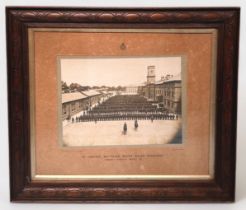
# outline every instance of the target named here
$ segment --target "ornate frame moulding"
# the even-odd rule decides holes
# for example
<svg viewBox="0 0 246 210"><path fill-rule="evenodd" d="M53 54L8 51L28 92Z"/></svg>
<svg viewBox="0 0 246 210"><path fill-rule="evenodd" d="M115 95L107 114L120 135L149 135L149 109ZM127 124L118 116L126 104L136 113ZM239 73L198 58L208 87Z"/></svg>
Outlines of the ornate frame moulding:
<svg viewBox="0 0 246 210"><path fill-rule="evenodd" d="M26 7L6 7L8 78L9 138L10 164L10 181L11 201L16 202L208 202L233 202L235 198L235 187L237 88L240 8L123 8L84 8ZM62 144L62 121L59 121L61 112L61 59L117 58L122 59L131 58L138 59L176 57L180 57L182 73L182 127L183 143L174 145L142 145L67 147ZM111 162L112 168L102 155L109 154L113 157L114 152L119 155L125 154L142 155L143 159L120 162L116 158ZM196 121L196 114L201 114L206 132L197 132L201 121ZM197 100L196 105L191 97L199 97L202 93L206 101ZM46 112L51 123L47 123L43 117ZM196 49L192 48L192 43L199 43ZM88 164L92 160L93 168ZM205 168L199 167L199 161ZM58 158L63 163L57 164ZM180 163L181 157L186 161ZM199 108L204 114L198 113ZM85 157L95 157L86 160ZM201 149L196 153L195 148ZM99 166L104 165L105 170ZM205 59L195 60L201 57ZM203 144L204 148L198 146ZM80 44L80 48L75 46Z"/></svg>

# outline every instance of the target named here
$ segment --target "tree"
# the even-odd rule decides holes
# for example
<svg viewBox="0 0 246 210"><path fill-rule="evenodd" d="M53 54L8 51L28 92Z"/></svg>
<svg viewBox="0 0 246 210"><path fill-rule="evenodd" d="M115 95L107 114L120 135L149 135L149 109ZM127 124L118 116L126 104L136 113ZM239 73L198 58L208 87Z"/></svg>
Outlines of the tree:
<svg viewBox="0 0 246 210"><path fill-rule="evenodd" d="M69 92L69 88L67 84L65 83L67 82L61 81L61 87L63 92Z"/></svg>

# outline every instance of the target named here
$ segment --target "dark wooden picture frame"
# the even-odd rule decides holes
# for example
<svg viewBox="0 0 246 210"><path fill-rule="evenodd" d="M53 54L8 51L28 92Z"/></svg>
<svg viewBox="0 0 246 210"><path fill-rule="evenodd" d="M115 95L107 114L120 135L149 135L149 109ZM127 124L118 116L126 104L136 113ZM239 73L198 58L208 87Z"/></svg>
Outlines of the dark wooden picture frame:
<svg viewBox="0 0 246 210"><path fill-rule="evenodd" d="M232 202L235 198L235 172L237 105L237 78L239 38L239 28L240 8L175 8L135 9L55 8L6 7L7 27L8 85L9 129L10 176L11 201L20 202L36 201L41 202L168 202ZM123 181L117 180L62 182L45 181L39 182L31 180L30 133L30 114L28 60L28 31L29 27L38 28L88 28L92 27L131 28L145 28L166 29L189 28L196 29L213 28L218 30L218 40L216 86L216 114L215 137L215 161L214 178L210 180L127 180Z"/></svg>

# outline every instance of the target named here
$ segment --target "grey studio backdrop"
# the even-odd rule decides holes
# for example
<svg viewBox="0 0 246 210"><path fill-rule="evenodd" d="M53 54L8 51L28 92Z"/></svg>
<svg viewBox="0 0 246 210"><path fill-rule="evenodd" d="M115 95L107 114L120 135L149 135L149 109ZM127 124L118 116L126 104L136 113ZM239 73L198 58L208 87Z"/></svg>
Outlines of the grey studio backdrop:
<svg viewBox="0 0 246 210"><path fill-rule="evenodd" d="M182 210L186 209L193 210L203 210L207 209L214 210L242 210L246 209L246 183L245 179L246 175L246 169L245 165L246 159L246 138L245 140L246 132L246 59L244 58L246 54L246 0L158 0L134 0L109 0L105 1L95 0L51 0L1 0L0 3L0 210L58 210L66 210L64 209L75 210L83 209L92 210L97 210L104 209L111 210L116 209L120 210L140 208L143 210L151 209L155 208L155 210L163 209L174 210ZM228 204L50 204L30 203L26 204L9 202L9 186L8 129L7 102L7 90L6 57L6 35L5 12L5 6L56 6L93 7L225 7L234 6L241 7L241 18L239 64L238 102L238 114L237 137L237 160L236 193L236 203Z"/></svg>

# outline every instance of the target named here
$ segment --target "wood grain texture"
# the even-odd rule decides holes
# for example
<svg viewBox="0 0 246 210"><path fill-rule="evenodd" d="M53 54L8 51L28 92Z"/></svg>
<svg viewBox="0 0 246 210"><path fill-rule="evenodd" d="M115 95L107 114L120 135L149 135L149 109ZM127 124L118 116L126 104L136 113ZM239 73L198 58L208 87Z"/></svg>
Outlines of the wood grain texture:
<svg viewBox="0 0 246 210"><path fill-rule="evenodd" d="M7 24L8 87L9 119L10 180L11 201L26 202L30 201L47 202L163 202L229 202L234 201L235 189L235 173L237 94L237 83L239 20L240 8L183 8L127 9L51 8L6 7ZM75 183L55 182L44 182L40 183L31 181L30 174L30 140L29 111L29 92L27 27L44 27L48 28L61 27L77 28L79 27L90 28L94 27L105 28L216 28L218 32L217 77L216 102L216 138L215 179L208 181L126 181L83 181Z"/></svg>

